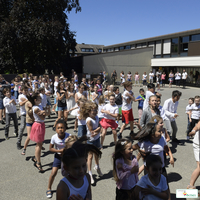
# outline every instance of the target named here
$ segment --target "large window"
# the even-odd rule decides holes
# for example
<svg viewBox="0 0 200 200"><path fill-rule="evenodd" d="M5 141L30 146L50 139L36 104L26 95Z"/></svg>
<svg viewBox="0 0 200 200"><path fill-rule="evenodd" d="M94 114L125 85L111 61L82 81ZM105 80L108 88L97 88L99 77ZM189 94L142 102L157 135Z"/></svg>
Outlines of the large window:
<svg viewBox="0 0 200 200"><path fill-rule="evenodd" d="M188 48L189 36L184 36L186 37L180 37L180 56L183 57L188 55L187 51L188 53Z"/></svg>
<svg viewBox="0 0 200 200"><path fill-rule="evenodd" d="M95 51L91 48L81 48L81 51L84 52L93 52Z"/></svg>
<svg viewBox="0 0 200 200"><path fill-rule="evenodd" d="M171 41L169 38L168 40L164 40L163 45L163 54L170 54L171 52Z"/></svg>
<svg viewBox="0 0 200 200"><path fill-rule="evenodd" d="M156 41L156 55L161 55L161 41Z"/></svg>
<svg viewBox="0 0 200 200"><path fill-rule="evenodd" d="M124 50L124 46L121 46L120 48L119 46L119 50Z"/></svg>
<svg viewBox="0 0 200 200"><path fill-rule="evenodd" d="M191 41L199 41L200 39L200 34L196 34L198 35L191 35Z"/></svg>
<svg viewBox="0 0 200 200"><path fill-rule="evenodd" d="M131 47L132 46L129 45L125 46L125 49L131 49Z"/></svg>
<svg viewBox="0 0 200 200"><path fill-rule="evenodd" d="M171 41L171 53L173 54L177 54L178 52L178 38L173 38Z"/></svg>

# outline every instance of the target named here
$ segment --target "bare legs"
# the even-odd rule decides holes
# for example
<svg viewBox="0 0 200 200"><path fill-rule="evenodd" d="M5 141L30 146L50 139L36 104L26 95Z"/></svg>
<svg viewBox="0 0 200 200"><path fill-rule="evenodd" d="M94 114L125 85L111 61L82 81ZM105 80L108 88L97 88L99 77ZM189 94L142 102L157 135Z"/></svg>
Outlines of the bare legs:
<svg viewBox="0 0 200 200"><path fill-rule="evenodd" d="M188 189L192 188L194 185L200 174L200 162L197 162L197 167L193 172L191 176L190 182L190 186L193 186L188 188Z"/></svg>

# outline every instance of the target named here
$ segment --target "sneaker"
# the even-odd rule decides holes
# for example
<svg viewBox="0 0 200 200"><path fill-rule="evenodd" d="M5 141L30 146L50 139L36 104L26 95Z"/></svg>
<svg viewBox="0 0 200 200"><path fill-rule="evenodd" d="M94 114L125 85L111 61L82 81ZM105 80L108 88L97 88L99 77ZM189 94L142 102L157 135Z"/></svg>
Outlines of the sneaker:
<svg viewBox="0 0 200 200"><path fill-rule="evenodd" d="M91 184L94 184L94 180L92 174L89 174L91 179Z"/></svg>
<svg viewBox="0 0 200 200"><path fill-rule="evenodd" d="M18 137L18 133L13 133L14 136Z"/></svg>
<svg viewBox="0 0 200 200"><path fill-rule="evenodd" d="M51 190L47 190L46 193L46 197L48 198L52 198L52 191Z"/></svg>
<svg viewBox="0 0 200 200"><path fill-rule="evenodd" d="M122 139L122 133L118 133L117 135L118 139Z"/></svg>
<svg viewBox="0 0 200 200"><path fill-rule="evenodd" d="M0 121L3 126L5 124L4 120L2 120Z"/></svg>
<svg viewBox="0 0 200 200"><path fill-rule="evenodd" d="M9 140L9 137L7 136L5 136L5 140Z"/></svg>
<svg viewBox="0 0 200 200"><path fill-rule="evenodd" d="M22 149L21 143L18 143L17 141L17 149L20 150Z"/></svg>
<svg viewBox="0 0 200 200"><path fill-rule="evenodd" d="M98 169L95 165L94 169L98 174L99 176L103 176L102 172L101 171L99 167Z"/></svg>

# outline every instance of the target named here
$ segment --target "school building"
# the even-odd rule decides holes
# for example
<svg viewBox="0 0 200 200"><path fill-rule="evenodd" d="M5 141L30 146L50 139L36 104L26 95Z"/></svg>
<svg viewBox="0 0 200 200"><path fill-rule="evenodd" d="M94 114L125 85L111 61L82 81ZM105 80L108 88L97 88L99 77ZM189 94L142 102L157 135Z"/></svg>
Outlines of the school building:
<svg viewBox="0 0 200 200"><path fill-rule="evenodd" d="M133 74L137 71L141 75L145 72L148 74L152 69L155 73L157 69L160 69L168 74L171 69L175 74L177 71L182 72L184 68L188 74L188 82L193 83L199 79L200 79L200 76L198 77L200 70L200 29L194 29L196 30L191 30L180 32L159 36L112 45L108 46L101 45L97 45L77 44L77 50L76 55L79 56L79 55L83 56L82 66L83 68L83 73L93 74L97 74L101 71L106 71L110 75L116 69L118 76L122 70L126 75L129 70Z"/></svg>

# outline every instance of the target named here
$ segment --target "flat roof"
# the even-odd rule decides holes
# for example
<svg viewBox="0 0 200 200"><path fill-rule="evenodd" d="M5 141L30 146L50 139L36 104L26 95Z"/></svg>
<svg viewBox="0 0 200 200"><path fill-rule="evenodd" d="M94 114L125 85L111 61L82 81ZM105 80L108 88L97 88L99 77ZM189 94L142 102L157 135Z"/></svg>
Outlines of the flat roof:
<svg viewBox="0 0 200 200"><path fill-rule="evenodd" d="M174 38L180 36L181 36L181 37L190 35L195 34L200 34L200 28L198 29L188 30L186 31L178 32L170 34L163 35L159 36L153 37L137 40L121 43L116 44L107 46L104 46L104 49L112 48L116 47L129 45L138 43L151 42L156 41L154 40L169 39Z"/></svg>

